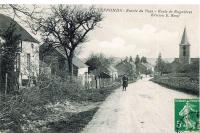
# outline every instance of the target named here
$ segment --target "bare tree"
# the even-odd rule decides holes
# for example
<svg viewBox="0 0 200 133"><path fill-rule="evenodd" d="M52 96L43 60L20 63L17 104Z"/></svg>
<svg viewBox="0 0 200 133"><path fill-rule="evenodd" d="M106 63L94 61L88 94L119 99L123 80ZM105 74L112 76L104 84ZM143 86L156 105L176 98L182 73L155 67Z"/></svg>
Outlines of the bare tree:
<svg viewBox="0 0 200 133"><path fill-rule="evenodd" d="M46 19L42 18L38 23L38 28L42 33L43 38L45 41L47 43L54 47L58 47L62 48L68 59L69 73L71 77L73 74L73 69L72 60L75 53L75 51L81 44L87 40L87 34L96 27L97 27L99 22L103 19L102 17L102 13L96 10L95 9L94 7L84 8L80 6L64 5L60 5L52 7L51 12L52 10L52 14L47 17Z"/></svg>
<svg viewBox="0 0 200 133"><path fill-rule="evenodd" d="M35 26L36 21L38 21L41 17L41 15L43 15L44 8L43 8L40 6L32 4L34 5L27 5L11 4L3 4L1 5L0 6L0 13L2 13L9 16L14 19L18 18L17 19L22 23L25 24L26 27L31 29L32 33L36 34L38 33L34 31L36 31Z"/></svg>
<svg viewBox="0 0 200 133"><path fill-rule="evenodd" d="M23 14L29 17L33 18L35 13L37 12L35 12L37 8L37 6L35 5L29 5L29 9L28 7L24 5L10 4L4 4L0 5L0 8L1 6L0 10L5 10L9 12L7 13L12 13L19 17L21 17L21 14Z"/></svg>
<svg viewBox="0 0 200 133"><path fill-rule="evenodd" d="M94 70L96 71L96 75L94 76L100 76L101 71L102 72L106 72L104 71L113 63L114 59L110 57L109 58L104 55L101 53L99 54L91 54L89 58L87 59L86 63L89 67L89 70Z"/></svg>

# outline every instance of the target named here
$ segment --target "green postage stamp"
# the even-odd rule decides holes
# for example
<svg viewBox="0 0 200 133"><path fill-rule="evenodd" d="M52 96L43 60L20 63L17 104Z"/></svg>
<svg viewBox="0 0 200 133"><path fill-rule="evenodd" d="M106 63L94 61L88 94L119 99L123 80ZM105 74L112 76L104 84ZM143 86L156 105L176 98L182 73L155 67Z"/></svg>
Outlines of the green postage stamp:
<svg viewBox="0 0 200 133"><path fill-rule="evenodd" d="M175 99L175 130L176 132L183 131L199 131L200 129L199 111L199 99Z"/></svg>

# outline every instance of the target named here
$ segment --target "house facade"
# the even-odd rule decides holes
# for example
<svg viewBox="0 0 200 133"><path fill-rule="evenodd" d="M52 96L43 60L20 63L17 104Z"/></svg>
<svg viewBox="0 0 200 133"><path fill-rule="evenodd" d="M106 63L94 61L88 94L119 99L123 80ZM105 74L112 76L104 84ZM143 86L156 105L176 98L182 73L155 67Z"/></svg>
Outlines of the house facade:
<svg viewBox="0 0 200 133"><path fill-rule="evenodd" d="M19 24L11 18L2 14L0 14L0 29L1 33L7 30L11 24L14 24L15 25L15 29L14 33L15 35L19 35L19 41L18 48L20 49L19 52L16 53L16 59L14 65L14 71L18 81L18 85L21 86L31 86L35 84L36 84L38 73L39 75L39 42L28 32ZM2 75L1 77L1 79L4 84L6 79L5 79L5 75ZM1 60L3 56L4 55L0 55L0 62L3 60ZM1 38L3 37L0 37L2 41L5 41ZM2 68L1 66L4 64L1 64L0 68L1 69ZM3 76L4 76L4 78L2 78Z"/></svg>
<svg viewBox="0 0 200 133"><path fill-rule="evenodd" d="M154 72L154 66L153 66L149 63L141 63L140 66L140 72L144 74L149 74Z"/></svg>
<svg viewBox="0 0 200 133"><path fill-rule="evenodd" d="M111 79L112 80L116 80L118 77L118 70L113 66L109 66L107 69L107 73L110 75Z"/></svg>
<svg viewBox="0 0 200 133"><path fill-rule="evenodd" d="M22 50L19 54L17 58L16 66L18 70L15 71L19 71L19 85L22 86L31 86L36 84L38 75L39 75L39 44L36 42L22 41L20 46Z"/></svg>
<svg viewBox="0 0 200 133"><path fill-rule="evenodd" d="M48 44L44 44L40 46L40 67L40 73L43 73L51 76L55 75L60 77L63 78L68 78L69 74L68 64L67 59L67 57L64 52L61 48L57 48L49 47L49 45ZM77 80L79 80L83 86L84 85L88 82L88 66L84 63L77 57L75 56L72 61L73 65L73 76L75 76Z"/></svg>

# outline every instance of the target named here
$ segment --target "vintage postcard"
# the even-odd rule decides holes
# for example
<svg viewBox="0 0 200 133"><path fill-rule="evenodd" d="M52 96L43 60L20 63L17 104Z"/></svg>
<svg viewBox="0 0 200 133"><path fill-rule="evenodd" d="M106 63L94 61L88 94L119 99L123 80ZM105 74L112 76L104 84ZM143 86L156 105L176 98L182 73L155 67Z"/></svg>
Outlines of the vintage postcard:
<svg viewBox="0 0 200 133"><path fill-rule="evenodd" d="M0 4L0 133L183 133L196 133L200 130L199 107L199 43L200 17L198 5L147 5L143 4L137 5L130 4L124 5L117 4L109 5L93 5L53 4L49 5L35 4L37 5Z"/></svg>

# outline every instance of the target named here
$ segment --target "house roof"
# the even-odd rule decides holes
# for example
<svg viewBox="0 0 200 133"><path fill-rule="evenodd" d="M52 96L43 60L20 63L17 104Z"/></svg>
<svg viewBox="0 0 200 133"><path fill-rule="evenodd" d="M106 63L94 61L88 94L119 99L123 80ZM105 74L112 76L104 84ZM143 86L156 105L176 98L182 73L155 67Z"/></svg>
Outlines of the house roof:
<svg viewBox="0 0 200 133"><path fill-rule="evenodd" d="M89 66L82 62L78 57L74 56L72 61L73 65L74 65L79 68L88 68ZM55 48L57 52L59 52L63 57L67 59L67 58L66 54L65 54L63 49L60 47L56 47L58 48Z"/></svg>
<svg viewBox="0 0 200 133"><path fill-rule="evenodd" d="M111 77L108 73L104 72L101 72L100 75L101 78L111 78Z"/></svg>
<svg viewBox="0 0 200 133"><path fill-rule="evenodd" d="M186 28L185 26L183 33L181 40L180 46L181 45L190 45L188 41L186 29Z"/></svg>
<svg viewBox="0 0 200 133"><path fill-rule="evenodd" d="M0 15L0 33L2 30L6 30L11 24L12 23L16 24L16 29L15 34L20 35L21 35L21 40L23 41L27 41L37 43L39 43L39 41L38 41L32 36L21 26L15 21L11 18L5 15L1 14Z"/></svg>
<svg viewBox="0 0 200 133"><path fill-rule="evenodd" d="M118 70L112 66L109 66L107 69L108 71L113 72L117 72Z"/></svg>
<svg viewBox="0 0 200 133"><path fill-rule="evenodd" d="M83 63L78 57L74 56L73 59L73 61L72 61L74 65L78 67L79 68L85 68L89 67L89 66Z"/></svg>
<svg viewBox="0 0 200 133"><path fill-rule="evenodd" d="M118 63L115 67L118 71L118 75L123 75L129 73L130 70L135 68L133 66L133 65L127 62L122 62Z"/></svg>
<svg viewBox="0 0 200 133"><path fill-rule="evenodd" d="M147 68L152 69L150 68L154 68L151 64L147 63L143 63L141 64Z"/></svg>

